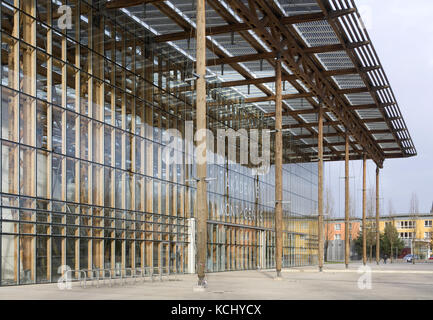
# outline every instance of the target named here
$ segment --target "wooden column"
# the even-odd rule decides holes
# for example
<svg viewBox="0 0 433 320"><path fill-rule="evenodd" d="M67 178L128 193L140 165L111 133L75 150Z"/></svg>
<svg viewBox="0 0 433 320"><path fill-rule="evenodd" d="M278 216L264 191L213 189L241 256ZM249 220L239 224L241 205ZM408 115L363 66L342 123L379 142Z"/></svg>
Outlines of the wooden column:
<svg viewBox="0 0 433 320"><path fill-rule="evenodd" d="M47 51L48 55L47 62L47 101L52 101L53 97L53 60L52 56L53 52L53 47L52 42L53 32L53 28L47 28ZM47 281L51 283L52 269L51 271L52 261L52 226L47 227L46 253L47 258L46 263L47 267L46 276ZM47 174L47 184L46 191L47 199L52 199L52 152L47 152L47 166L46 170ZM47 104L47 150L51 151L53 150L52 143L53 139L52 138L52 110L53 108L51 104ZM47 19L49 26L52 21L52 6L51 2L47 2ZM49 213L47 222L52 223L52 215ZM76 252L79 251L79 244L76 248ZM77 227L77 237L80 230ZM76 97L80 97L78 93ZM76 269L80 269L76 265ZM52 208L50 204L49 208Z"/></svg>
<svg viewBox="0 0 433 320"><path fill-rule="evenodd" d="M93 37L92 41L94 50L101 55L94 55L93 58L94 59L92 67L94 75L100 79L104 79L104 62L102 58L104 54L104 24L105 20L102 18L95 19L92 33ZM102 229L95 229L92 236L98 239L93 239L93 248L92 252L93 258L93 265L98 269L103 269L105 264L104 261L104 233ZM96 119L102 122L104 121L104 101L105 91L103 82L92 80L94 82L93 87L94 96L93 101L93 113ZM104 203L105 192L104 187L104 168L98 164L93 167L95 179L93 181L94 194L93 203L102 207ZM95 146L94 161L99 164L104 164L104 158L105 141L104 136L104 126L99 123L94 126L94 137L97 139L93 142ZM98 210L94 209L93 214L93 226L104 227L104 213L102 209ZM102 270L100 275L103 275Z"/></svg>
<svg viewBox="0 0 433 320"><path fill-rule="evenodd" d="M350 135L346 134L345 151L345 264L347 269L349 265L350 255L350 231L349 233L350 225L350 205L349 180L349 143L349 136Z"/></svg>
<svg viewBox="0 0 433 320"><path fill-rule="evenodd" d="M111 270L112 274L116 274L116 233L115 228L116 222L113 218L112 226L114 227L112 233L111 232L112 239L110 242L110 248ZM109 132L110 136L111 167L114 168L116 165L116 130L111 127ZM116 91L114 86L110 88L110 95L111 121L111 125L114 126L116 125ZM116 179L115 170L111 169L109 173L110 177L111 177L110 196L111 201L110 206L115 209L116 205ZM111 26L112 37L110 39L110 53L113 58L116 54L116 45L115 28ZM111 83L116 83L116 73L114 70L114 63L113 66L113 71L110 76L111 78ZM117 219L116 211L112 210L112 217Z"/></svg>
<svg viewBox="0 0 433 320"><path fill-rule="evenodd" d="M15 40L14 39L10 45L10 52L8 55L8 86L13 89L19 90L20 84L20 64L19 60L20 54L19 41ZM8 179L8 193L19 194L19 160L18 147L11 145L7 154L9 160L7 165ZM8 121L9 129L8 140L18 142L19 140L19 94L13 92L8 99ZM19 282L19 276L18 271L20 267L19 252L20 248L19 241L19 237L18 235L14 237L14 280L17 285ZM12 35L15 39L19 38L20 27L19 11L14 9L13 12L13 22ZM14 233L19 234L19 224L14 222ZM14 0L15 7L19 8L19 0ZM5 179L4 175L1 179Z"/></svg>
<svg viewBox="0 0 433 320"><path fill-rule="evenodd" d="M276 76L276 94L275 105L276 113L275 128L276 130L275 143L275 217L276 247L275 256L277 277L281 277L282 261L282 250L283 252L282 244L283 240L282 227L283 222L282 205L283 196L282 187L282 155L283 151L282 134L282 95L281 72L281 59L277 57L275 70Z"/></svg>
<svg viewBox="0 0 433 320"><path fill-rule="evenodd" d="M318 160L319 158L318 167L318 256L319 272L323 271L324 246L323 231L323 106L321 101L319 107L318 132Z"/></svg>
<svg viewBox="0 0 433 320"><path fill-rule="evenodd" d="M18 109L20 113L21 122L19 132L23 143L31 146L35 146L36 118L36 100L26 96L21 96ZM28 234L32 234L32 236L20 236L20 249L22 268L24 272L28 271L32 282L36 281L35 265L36 267L35 256L36 247L35 238L35 225L31 223L21 223L22 232ZM35 151L31 148L21 148L19 155L20 159L19 162L22 163L22 176L19 181L22 194L29 196L35 196L36 180ZM22 60L21 64L23 76L20 85L23 92L36 97L36 51L30 47L24 46L20 50L22 53ZM36 45L36 22L30 17L35 15L36 2L28 0L22 4L22 8L28 15L21 13L22 25L22 32L25 42L32 45ZM35 219L30 212L25 211L20 214L22 221L34 221ZM18 61L18 55L15 59Z"/></svg>
<svg viewBox="0 0 433 320"><path fill-rule="evenodd" d="M87 71L90 76L87 79L87 108L89 116L93 117L94 108L93 97L93 82L91 76L93 73L93 57L89 50L89 59L86 66L81 66L84 70L87 66ZM93 264L93 241L91 227L91 216L93 213L90 208L89 211L85 210L87 215L86 220L87 234L89 238L87 242L87 262L88 276L92 276ZM87 174L87 199L88 203L93 203L93 188L94 184L93 177L93 166L86 163L87 173L83 172L82 179L84 183ZM94 162L93 145L94 144L93 137L93 125L92 121L87 121L87 129L88 137L87 135L88 158L89 162ZM93 33L92 29L93 23L93 17L91 12L89 12L87 30L89 35L88 40L88 45L89 49L93 49ZM82 83L81 89L85 92L86 85ZM81 11L85 10L85 6L81 6ZM85 189L80 191L84 193Z"/></svg>
<svg viewBox="0 0 433 320"><path fill-rule="evenodd" d="M153 48L149 48L148 58L146 60L146 72L145 77L146 81L145 94L145 118L146 122L145 131L145 135L148 140L145 146L146 152L146 162L145 160L147 176L152 177L154 176L153 169L153 143L150 141L153 141L153 99L154 95L152 82L153 83L154 72L153 70L154 52ZM153 214L146 214L145 218L146 222L145 228L146 230L146 266L153 269L154 263L153 259L154 237L154 224L149 223L153 218ZM146 182L146 209L147 213L153 213L153 179L147 177Z"/></svg>
<svg viewBox="0 0 433 320"><path fill-rule="evenodd" d="M78 115L81 111L81 103L80 105L81 97L81 73L80 69L75 69L75 110ZM80 270L80 228L77 227L74 233L75 237L76 237L74 241L75 252L74 256L75 260L74 266L70 267L76 270ZM80 161L75 161L75 202L80 203L81 193L81 186ZM80 34L80 3L78 2L73 12L73 16L75 21L75 34ZM78 160L81 156L81 130L76 130L75 137L75 156ZM52 92L52 74L52 59L50 56L47 68L47 78L50 78L47 85L48 91ZM75 46L75 66L80 67L80 45L78 42ZM48 33L49 35L47 40L48 46L48 54L52 55L52 29L48 29ZM81 117L77 116L75 119L75 124L76 128L80 128L81 122ZM51 3L47 8L47 13L49 17L51 16ZM52 170L50 167L47 171L50 175L47 180L52 181L51 174ZM76 217L77 226L80 224L81 217ZM75 276L78 280L80 273L76 271ZM50 93L47 101L51 101L52 93ZM47 150L53 150L50 146ZM48 138L48 142L53 139ZM50 17L47 21L51 21ZM48 107L50 111L52 107ZM48 124L52 121L48 120Z"/></svg>
<svg viewBox="0 0 433 320"><path fill-rule="evenodd" d="M197 131L206 129L206 84L205 80L206 70L206 41L205 0L197 0L197 52L196 56L197 72L199 78L196 83L197 97L196 96L197 122ZM197 238L198 272L198 286L204 285L207 245L207 218L208 212L206 179L207 171L207 164L205 158L204 160L197 164L197 172L198 176L196 209L197 217ZM201 141L196 142L202 146L203 151L202 155L206 158L206 135L201 135Z"/></svg>
<svg viewBox="0 0 433 320"><path fill-rule="evenodd" d="M363 243L363 264L366 265L367 261L367 247L366 226L366 167L367 159L366 154L364 154L363 161L363 178L362 199L362 223Z"/></svg>
<svg viewBox="0 0 433 320"><path fill-rule="evenodd" d="M376 169L376 260L377 264L379 264L380 258L380 233L379 224L380 212L379 193L379 178L380 170L378 166Z"/></svg>

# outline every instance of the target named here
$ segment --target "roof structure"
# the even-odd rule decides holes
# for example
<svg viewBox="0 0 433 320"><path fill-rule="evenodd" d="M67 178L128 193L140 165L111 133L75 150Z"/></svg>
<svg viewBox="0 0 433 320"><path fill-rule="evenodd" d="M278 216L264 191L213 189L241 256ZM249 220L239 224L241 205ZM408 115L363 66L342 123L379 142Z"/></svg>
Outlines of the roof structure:
<svg viewBox="0 0 433 320"><path fill-rule="evenodd" d="M302 153L302 157L315 161L318 149L318 108L322 103L325 111L324 134L324 161L344 160L346 133L350 136L350 160L362 159L365 154L381 168L385 159L417 156L416 150L387 77L357 8L353 0L206 0L207 48L207 63L208 73L217 77L221 82L221 87L237 91L244 99L245 104L262 112L267 126L275 129L275 58L281 57L283 72L283 115L284 143ZM194 60L195 54L195 1L187 0L111 0L105 4L108 10L119 10L141 21L155 36L154 41L172 45Z"/></svg>

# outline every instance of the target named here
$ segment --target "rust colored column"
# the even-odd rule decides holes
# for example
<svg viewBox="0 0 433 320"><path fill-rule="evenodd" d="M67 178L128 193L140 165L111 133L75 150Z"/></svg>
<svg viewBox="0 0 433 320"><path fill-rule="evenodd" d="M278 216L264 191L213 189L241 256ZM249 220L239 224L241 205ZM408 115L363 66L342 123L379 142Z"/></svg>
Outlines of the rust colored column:
<svg viewBox="0 0 433 320"><path fill-rule="evenodd" d="M349 173L350 175L349 168L349 136L350 135L346 134L345 151L345 264L347 269L349 265L350 255L350 231L349 233L350 227L350 207L349 178Z"/></svg>
<svg viewBox="0 0 433 320"><path fill-rule="evenodd" d="M282 208L283 193L282 190L282 154L283 150L282 135L282 94L281 71L281 59L277 57L275 70L276 76L276 97L275 101L276 111L275 130L276 128L275 147L275 221L276 243L276 253L275 251L276 269L277 277L281 277L283 248L282 243L282 229L283 225Z"/></svg>
<svg viewBox="0 0 433 320"><path fill-rule="evenodd" d="M323 270L324 249L323 228L323 106L321 101L319 107L318 132L318 160L319 158L318 167L318 255L319 271L322 272Z"/></svg>
<svg viewBox="0 0 433 320"><path fill-rule="evenodd" d="M197 216L197 230L198 284L200 286L204 286L205 270L207 254L207 220L208 214L207 191L207 186L206 177L207 173L206 150L206 136L205 129L207 128L206 117L206 84L205 80L206 70L206 38L205 29L206 25L205 18L205 0L197 0L197 51L196 58L198 79L196 85L197 94L196 98L197 122L197 129L201 139L197 144L203 146L203 159L197 159L197 173L198 177L196 210Z"/></svg>
<svg viewBox="0 0 433 320"><path fill-rule="evenodd" d="M362 219L363 247L363 264L366 265L367 261L367 245L366 224L366 170L367 158L366 154L364 154L363 161L363 178L362 199Z"/></svg>
<svg viewBox="0 0 433 320"><path fill-rule="evenodd" d="M379 190L379 176L380 170L378 166L376 169L376 261L379 266L380 256L380 234L379 225L380 215Z"/></svg>

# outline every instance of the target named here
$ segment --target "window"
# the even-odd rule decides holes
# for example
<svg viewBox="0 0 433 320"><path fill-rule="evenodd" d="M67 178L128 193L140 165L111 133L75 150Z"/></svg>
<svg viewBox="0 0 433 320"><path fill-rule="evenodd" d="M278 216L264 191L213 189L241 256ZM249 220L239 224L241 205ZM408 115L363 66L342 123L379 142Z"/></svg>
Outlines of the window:
<svg viewBox="0 0 433 320"><path fill-rule="evenodd" d="M425 227L432 227L432 220L426 220L425 223Z"/></svg>
<svg viewBox="0 0 433 320"><path fill-rule="evenodd" d="M413 237L413 233L411 232L401 232L400 234L400 238L403 239L412 239Z"/></svg>
<svg viewBox="0 0 433 320"><path fill-rule="evenodd" d="M337 234L334 236L334 240L341 240L341 235L339 234Z"/></svg>
<svg viewBox="0 0 433 320"><path fill-rule="evenodd" d="M415 224L415 221L400 221L400 228L403 229L409 229L414 228Z"/></svg>
<svg viewBox="0 0 433 320"><path fill-rule="evenodd" d="M340 231L341 229L341 224L335 224L335 229L336 231Z"/></svg>
<svg viewBox="0 0 433 320"><path fill-rule="evenodd" d="M432 232L425 232L424 234L424 238L427 239L431 239L432 237Z"/></svg>

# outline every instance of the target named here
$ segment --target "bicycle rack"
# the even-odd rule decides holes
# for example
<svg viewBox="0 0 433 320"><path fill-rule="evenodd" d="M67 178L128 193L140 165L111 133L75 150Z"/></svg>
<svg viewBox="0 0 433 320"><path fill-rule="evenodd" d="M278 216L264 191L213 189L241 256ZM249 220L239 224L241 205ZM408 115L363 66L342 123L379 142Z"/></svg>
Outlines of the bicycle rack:
<svg viewBox="0 0 433 320"><path fill-rule="evenodd" d="M123 268L124 274L123 281L121 281L125 284L123 285L127 285L128 283L128 279L130 279L134 277L133 269L134 270L136 269L130 268L125 268L124 270ZM128 274L128 270L129 272L129 277Z"/></svg>
<svg viewBox="0 0 433 320"><path fill-rule="evenodd" d="M78 274L78 279L76 279L80 282L80 286L83 288L86 288L87 286L87 278L86 271L84 270L69 270L65 272L68 272L72 274ZM71 278L73 278L72 276ZM82 276L83 275L85 276Z"/></svg>
<svg viewBox="0 0 433 320"><path fill-rule="evenodd" d="M82 271L86 274L91 274L91 276L87 277L86 275L86 281L90 282L92 285L93 286L97 286L95 287L99 288L99 269L83 269L80 271ZM96 273L96 277L95 275Z"/></svg>
<svg viewBox="0 0 433 320"><path fill-rule="evenodd" d="M155 278L157 276L159 276L159 278L161 281L160 270L158 267L152 267L151 270L152 271L151 274L151 278L152 282L156 281ZM154 271L156 270L157 272Z"/></svg>
<svg viewBox="0 0 433 320"><path fill-rule="evenodd" d="M176 274L170 274L170 270L169 267L143 267L141 268L135 268L113 269L109 268L101 269L95 269L67 270L72 275L74 275L74 279L78 280L82 288L87 288L90 282L91 286L98 287L107 285L111 288L116 282L116 280L120 280L120 285L124 286L128 284L136 284L140 278L142 283L145 283L147 278L153 282L158 280L161 282L165 280L170 281L177 281Z"/></svg>
<svg viewBox="0 0 433 320"><path fill-rule="evenodd" d="M139 278L143 279L141 281L144 283L146 280L146 271L148 271L148 275L151 281L152 276L151 267L144 267L140 268L134 269L134 282L135 284L138 278Z"/></svg>
<svg viewBox="0 0 433 320"><path fill-rule="evenodd" d="M112 273L111 269L101 269L102 275L102 279L101 279L105 285L105 281L108 280L109 285L111 288L113 284L112 283ZM109 276L107 278L107 275L106 277L107 271Z"/></svg>
<svg viewBox="0 0 433 320"><path fill-rule="evenodd" d="M167 281L171 280L170 279L170 271L169 267L160 267L160 281L163 281L163 277L166 277ZM166 272L164 273L163 271L165 270Z"/></svg>

